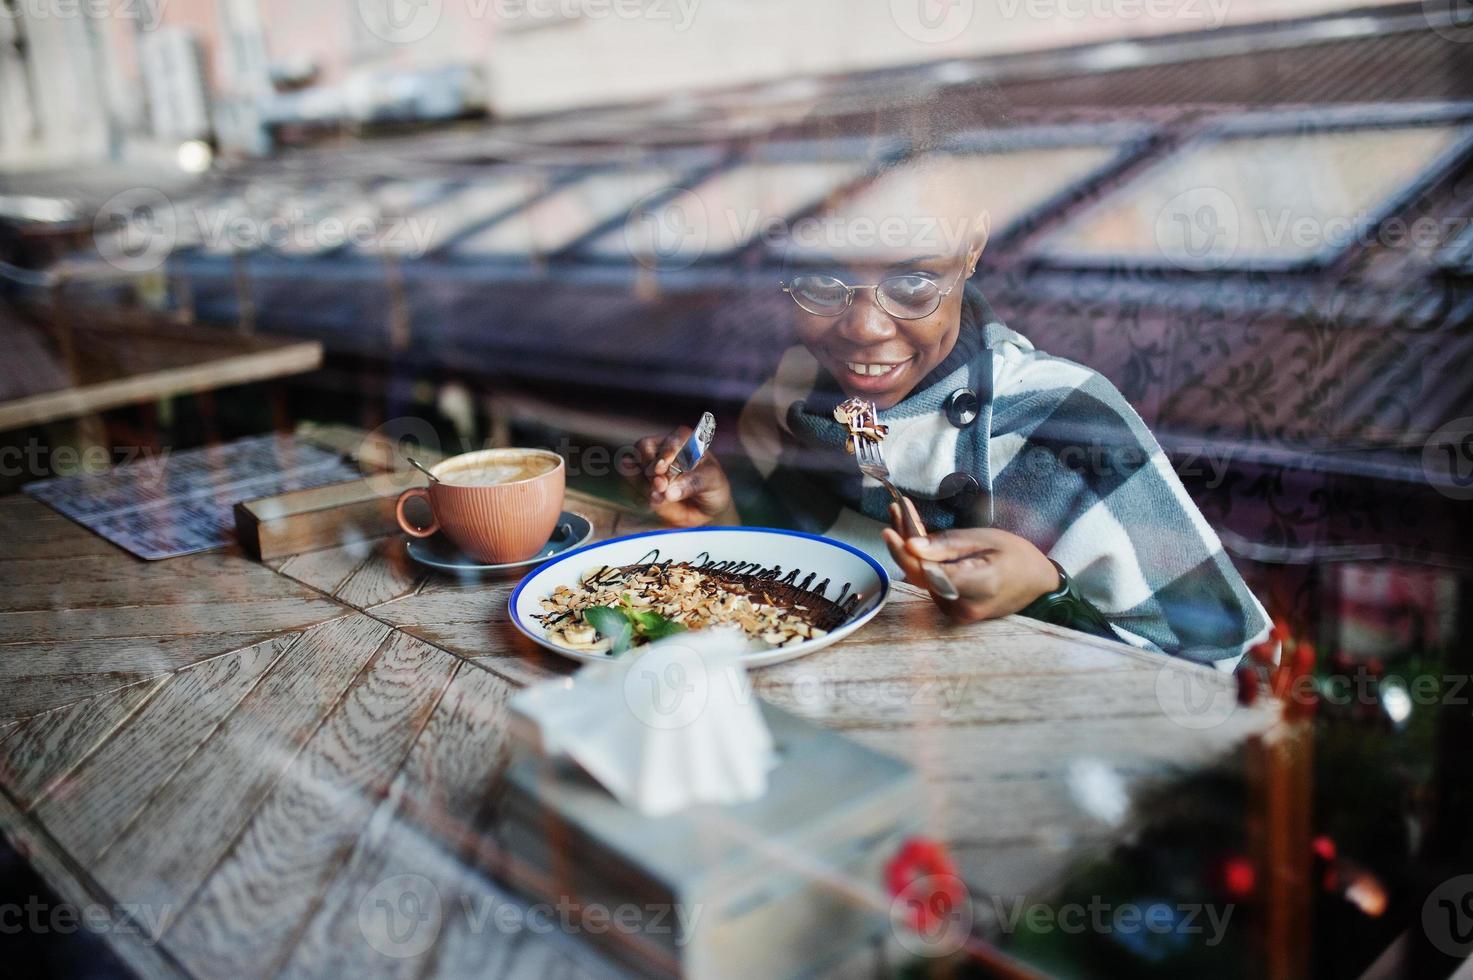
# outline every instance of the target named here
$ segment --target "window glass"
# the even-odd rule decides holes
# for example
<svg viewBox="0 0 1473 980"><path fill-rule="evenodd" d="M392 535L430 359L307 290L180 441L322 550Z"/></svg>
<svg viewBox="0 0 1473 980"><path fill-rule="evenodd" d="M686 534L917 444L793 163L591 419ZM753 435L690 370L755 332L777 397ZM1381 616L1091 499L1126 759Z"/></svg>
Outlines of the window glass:
<svg viewBox="0 0 1473 980"><path fill-rule="evenodd" d="M1039 245L1039 254L1054 260L1092 263L1123 259L1151 265L1163 264L1210 269L1235 264L1293 264L1331 255L1356 242L1359 229L1466 131L1454 126L1409 126L1229 137L1194 144L1174 153L1083 211Z"/></svg>
<svg viewBox="0 0 1473 980"><path fill-rule="evenodd" d="M470 256L492 255L525 257L545 255L565 248L606 222L628 212L641 198L671 185L681 176L675 170L659 169L631 169L591 174L562 187L514 214L473 235L452 249L455 254Z"/></svg>
<svg viewBox="0 0 1473 980"><path fill-rule="evenodd" d="M1446 268L1451 268L1467 273L1473 274L1473 224L1469 224L1461 234L1454 238L1438 257L1439 264Z"/></svg>
<svg viewBox="0 0 1473 980"><path fill-rule="evenodd" d="M621 257L626 255L695 258L703 255L718 255L745 245L767 232L774 222L786 222L794 214L812 206L860 172L860 164L848 161L786 161L746 163L718 173L691 189L650 210L634 215L624 228L612 230L591 243L590 252L607 257Z"/></svg>
<svg viewBox="0 0 1473 980"><path fill-rule="evenodd" d="M982 217L991 235L999 234L1023 216L1098 170L1116 156L1119 149L1111 144L1022 149L983 153L936 153L902 164L826 207L813 227L795 226L792 234L801 246L816 235L824 245L834 235L841 235L846 254L871 253L876 257L917 247L910 239L940 238L949 246L956 235L964 232L958 223ZM967 199L968 216L950 218L944 227L923 227L933 218L942 218L956 209L936 197L947 193L939 188L960 188ZM894 240L898 235L907 239L903 244Z"/></svg>
<svg viewBox="0 0 1473 980"><path fill-rule="evenodd" d="M434 181L393 183L379 190L374 200L382 215L375 240L360 247L367 251L385 250L406 257L419 256L440 248L453 238L467 232L530 199L544 186L543 180L528 172L516 171L489 175L470 184L457 185Z"/></svg>

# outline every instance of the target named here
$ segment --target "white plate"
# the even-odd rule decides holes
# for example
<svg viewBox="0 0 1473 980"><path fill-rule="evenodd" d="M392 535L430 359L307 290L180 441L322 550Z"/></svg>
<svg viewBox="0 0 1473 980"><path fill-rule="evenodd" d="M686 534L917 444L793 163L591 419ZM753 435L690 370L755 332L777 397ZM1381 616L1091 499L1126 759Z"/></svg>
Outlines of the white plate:
<svg viewBox="0 0 1473 980"><path fill-rule="evenodd" d="M813 571L814 582L831 581L825 597L835 601L848 582L849 593L861 596L847 621L825 636L790 647L770 648L756 640L745 662L752 667L766 666L804 656L849 636L875 616L890 595L890 579L881 565L868 555L847 544L819 536L784 530L735 527L715 527L647 532L597 543L555 558L523 579L510 598L509 609L513 625L536 643L573 660L595 662L608 660L609 655L574 651L551 642L543 625L535 618L542 613L541 602L559 586L577 587L584 574L604 566L615 567L652 561L701 562L706 560L760 563L764 568L781 567L780 579L794 568L799 569L798 583Z"/></svg>

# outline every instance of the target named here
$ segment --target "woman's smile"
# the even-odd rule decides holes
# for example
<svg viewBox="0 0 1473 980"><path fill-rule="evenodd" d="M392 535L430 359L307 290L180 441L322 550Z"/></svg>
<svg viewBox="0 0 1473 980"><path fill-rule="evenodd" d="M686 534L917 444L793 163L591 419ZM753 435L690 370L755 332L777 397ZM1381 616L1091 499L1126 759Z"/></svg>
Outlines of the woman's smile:
<svg viewBox="0 0 1473 980"><path fill-rule="evenodd" d="M828 365L847 394L873 397L889 391L906 381L909 369L915 360L915 355L903 357L854 354L842 355L836 353L831 355L832 363Z"/></svg>

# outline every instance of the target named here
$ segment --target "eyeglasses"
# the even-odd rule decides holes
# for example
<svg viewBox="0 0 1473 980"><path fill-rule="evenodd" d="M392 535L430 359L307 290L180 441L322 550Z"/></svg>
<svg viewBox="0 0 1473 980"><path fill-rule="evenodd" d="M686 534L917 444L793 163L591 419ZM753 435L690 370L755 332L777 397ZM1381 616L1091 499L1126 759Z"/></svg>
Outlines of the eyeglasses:
<svg viewBox="0 0 1473 980"><path fill-rule="evenodd" d="M943 290L937 282L925 276L913 274L885 278L876 284L849 285L833 276L818 274L799 275L783 285L783 291L789 294L800 308L811 314L824 317L839 317L852 305L855 293L863 289L874 289L876 302L885 313L900 319L921 319L934 313L943 299L953 291L962 278L960 271L951 286Z"/></svg>

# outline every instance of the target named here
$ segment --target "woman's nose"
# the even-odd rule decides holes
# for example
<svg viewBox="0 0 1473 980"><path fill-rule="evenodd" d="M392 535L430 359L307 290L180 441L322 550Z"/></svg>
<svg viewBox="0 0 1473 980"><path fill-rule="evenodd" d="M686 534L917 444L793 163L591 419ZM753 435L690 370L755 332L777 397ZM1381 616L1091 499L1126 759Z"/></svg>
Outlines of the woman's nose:
<svg viewBox="0 0 1473 980"><path fill-rule="evenodd" d="M842 338L858 346L876 343L893 337L897 331L893 318L878 306L873 289L863 289L857 291L851 304L842 317L838 329Z"/></svg>

